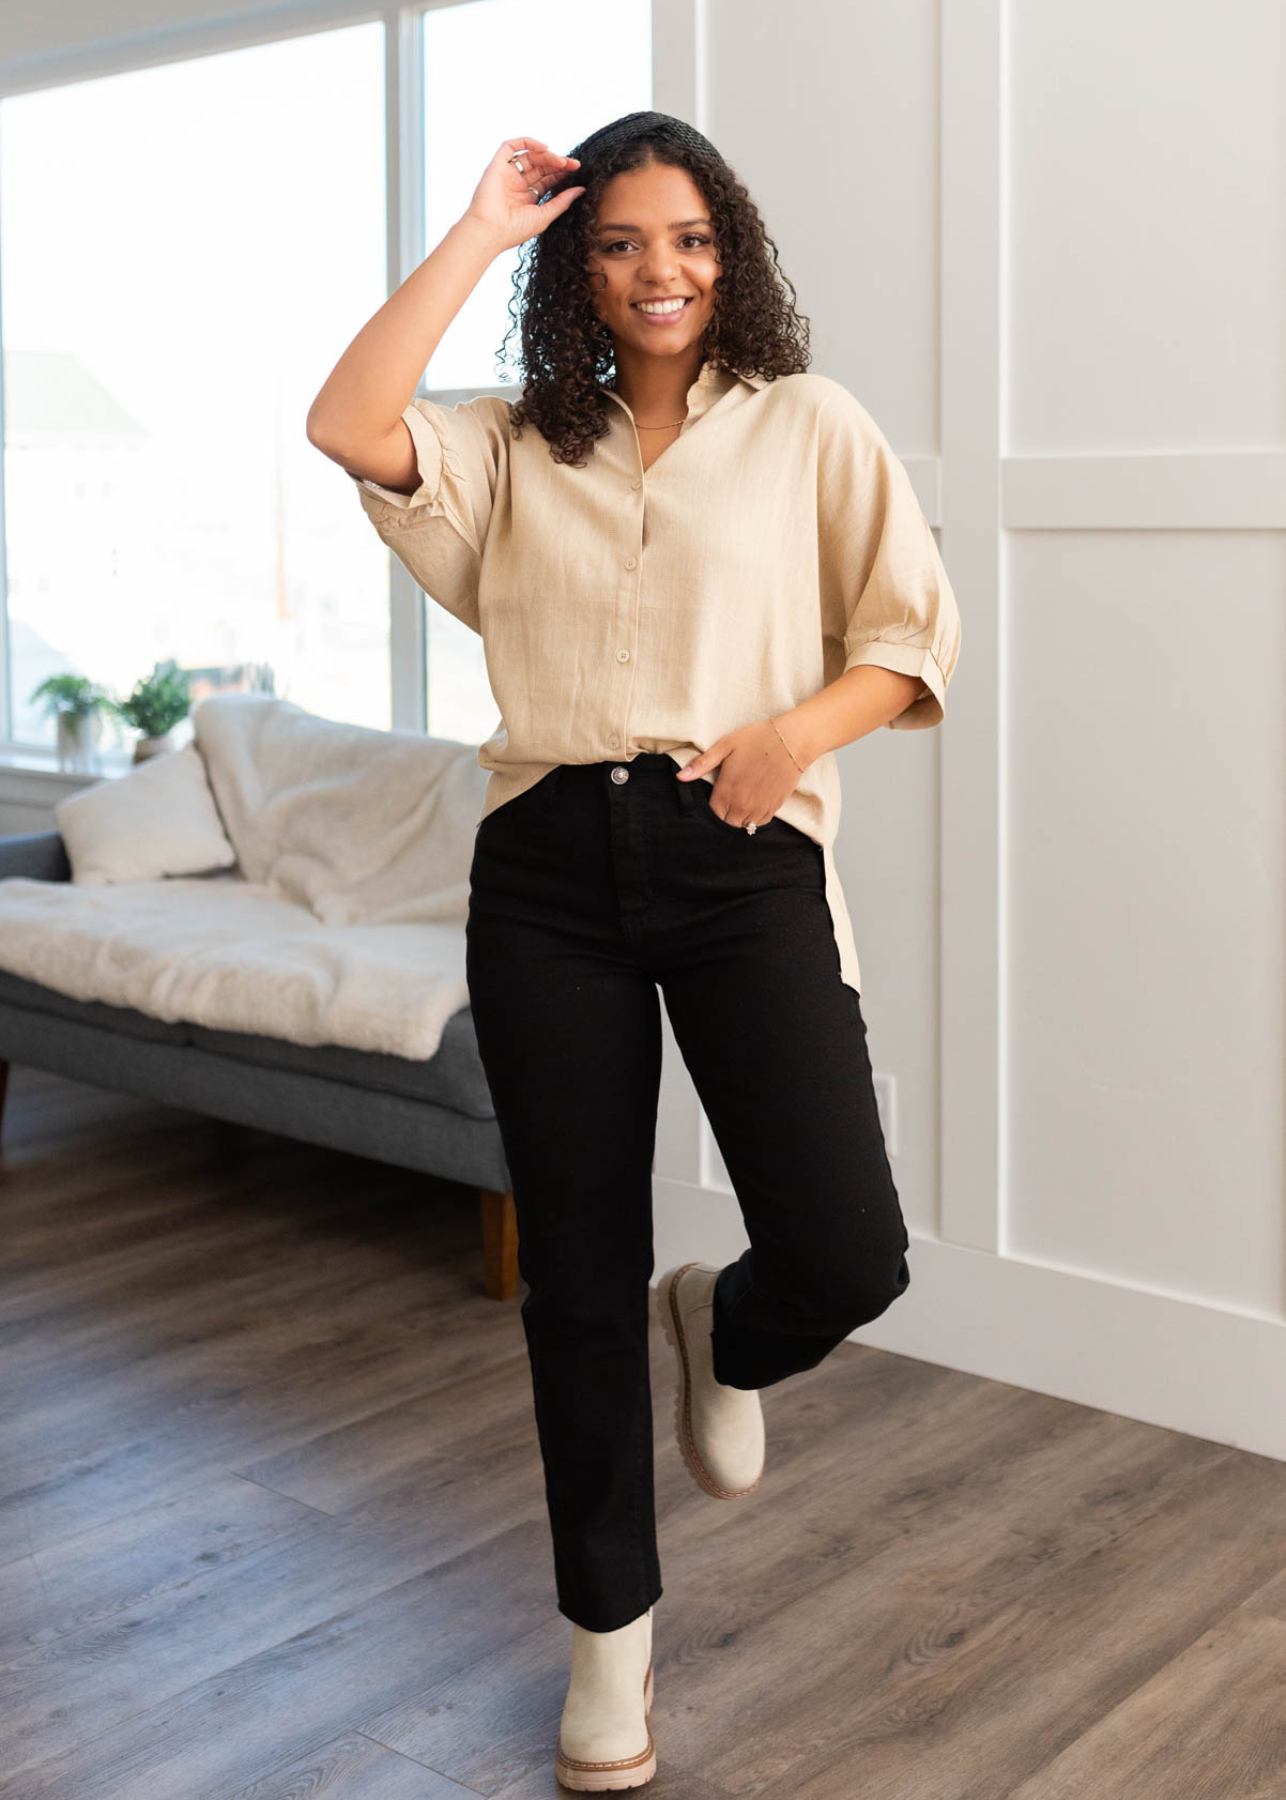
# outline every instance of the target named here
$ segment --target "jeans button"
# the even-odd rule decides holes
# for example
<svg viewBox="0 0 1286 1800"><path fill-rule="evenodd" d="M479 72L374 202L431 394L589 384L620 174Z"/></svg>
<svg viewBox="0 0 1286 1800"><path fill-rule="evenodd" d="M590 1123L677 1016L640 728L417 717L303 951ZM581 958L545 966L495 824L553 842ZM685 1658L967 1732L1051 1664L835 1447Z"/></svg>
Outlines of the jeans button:
<svg viewBox="0 0 1286 1800"><path fill-rule="evenodd" d="M617 765L611 769L611 777L612 781L618 784L623 783L629 779L629 771L624 765Z"/></svg>

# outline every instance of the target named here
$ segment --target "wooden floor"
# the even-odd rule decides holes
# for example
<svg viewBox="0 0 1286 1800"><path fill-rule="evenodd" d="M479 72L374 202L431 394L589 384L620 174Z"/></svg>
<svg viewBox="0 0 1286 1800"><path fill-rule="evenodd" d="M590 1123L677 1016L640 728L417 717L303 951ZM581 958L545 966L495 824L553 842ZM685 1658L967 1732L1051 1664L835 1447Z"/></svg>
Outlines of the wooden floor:
<svg viewBox="0 0 1286 1800"><path fill-rule="evenodd" d="M573 1627L557 1612L519 1304L482 1296L475 1195L468 1190L17 1069L11 1075L0 1188L0 1800L427 1800L560 1795L551 1767ZM673 1442L671 1353L653 1327L658 1506L665 1591L655 1614L657 1800L1278 1800L1286 1794L1286 1464L853 1344L766 1395L768 1471L752 1501L722 1504L695 1489Z"/></svg>

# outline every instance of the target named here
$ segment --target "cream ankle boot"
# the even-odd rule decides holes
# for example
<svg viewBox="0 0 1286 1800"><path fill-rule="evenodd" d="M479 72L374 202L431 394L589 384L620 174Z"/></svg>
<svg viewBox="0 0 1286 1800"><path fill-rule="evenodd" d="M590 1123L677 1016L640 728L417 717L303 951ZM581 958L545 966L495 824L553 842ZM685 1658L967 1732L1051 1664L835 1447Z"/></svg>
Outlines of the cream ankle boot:
<svg viewBox="0 0 1286 1800"><path fill-rule="evenodd" d="M656 1774L655 1746L647 1718L652 1703L652 1610L616 1630L599 1633L574 1624L570 1682L561 1720L554 1768L560 1785L578 1791L620 1790L645 1784Z"/></svg>
<svg viewBox="0 0 1286 1800"><path fill-rule="evenodd" d="M677 1354L676 1433L686 1465L702 1490L716 1498L735 1499L748 1496L758 1487L765 1463L765 1431L759 1392L724 1386L714 1376L711 1337L714 1283L720 1271L714 1264L689 1262L665 1272L657 1286L657 1307L664 1333Z"/></svg>

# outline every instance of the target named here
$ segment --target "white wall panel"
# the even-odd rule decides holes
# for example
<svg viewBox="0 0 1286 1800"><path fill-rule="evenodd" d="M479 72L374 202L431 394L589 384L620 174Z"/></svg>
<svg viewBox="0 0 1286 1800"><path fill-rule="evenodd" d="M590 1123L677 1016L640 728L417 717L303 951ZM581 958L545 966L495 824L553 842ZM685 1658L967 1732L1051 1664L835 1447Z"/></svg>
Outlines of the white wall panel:
<svg viewBox="0 0 1286 1800"><path fill-rule="evenodd" d="M937 454L937 10L932 0L811 0L807 5L779 6L760 0L706 0L706 118L699 123L745 180L798 294L797 309L810 317L814 368L845 383L866 406L904 457Z"/></svg>
<svg viewBox="0 0 1286 1800"><path fill-rule="evenodd" d="M1007 1253L1221 1306L1279 1315L1282 1301L1282 1134L1286 824L1286 533L1107 533L1021 532L1009 546L1009 897L1007 1034L1010 1048L1008 1202L1003 1242Z"/></svg>
<svg viewBox="0 0 1286 1800"><path fill-rule="evenodd" d="M1281 448L1286 435L1286 6L1269 0L1013 0L1008 44L1009 222L1008 448L1010 453Z"/></svg>

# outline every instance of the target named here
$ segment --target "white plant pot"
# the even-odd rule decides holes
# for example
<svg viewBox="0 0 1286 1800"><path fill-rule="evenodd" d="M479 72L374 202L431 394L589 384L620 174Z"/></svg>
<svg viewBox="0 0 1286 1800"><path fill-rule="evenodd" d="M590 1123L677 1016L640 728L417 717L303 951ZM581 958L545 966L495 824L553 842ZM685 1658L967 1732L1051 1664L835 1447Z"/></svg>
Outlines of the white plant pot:
<svg viewBox="0 0 1286 1800"><path fill-rule="evenodd" d="M102 717L97 713L82 716L60 711L56 716L57 734L57 752L60 768L67 770L89 771L102 734Z"/></svg>

